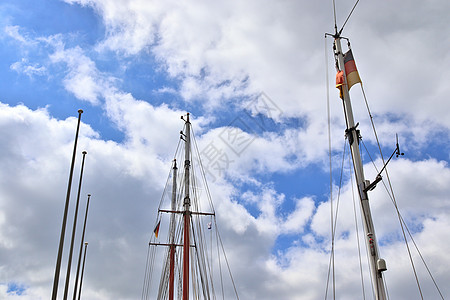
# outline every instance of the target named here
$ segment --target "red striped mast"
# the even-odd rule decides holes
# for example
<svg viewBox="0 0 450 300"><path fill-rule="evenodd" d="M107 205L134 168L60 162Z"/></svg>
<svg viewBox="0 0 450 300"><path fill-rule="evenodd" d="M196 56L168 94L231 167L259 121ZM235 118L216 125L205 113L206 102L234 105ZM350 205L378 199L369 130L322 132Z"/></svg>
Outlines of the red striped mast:
<svg viewBox="0 0 450 300"><path fill-rule="evenodd" d="M187 115L185 122L186 126L186 130L184 135L185 139L185 166L184 164L185 172L185 186L184 209L184 228L183 251L183 295L182 300L189 300L189 261L190 239L190 216L191 218L190 205L189 185L190 181L189 179L190 163L190 129L189 112Z"/></svg>

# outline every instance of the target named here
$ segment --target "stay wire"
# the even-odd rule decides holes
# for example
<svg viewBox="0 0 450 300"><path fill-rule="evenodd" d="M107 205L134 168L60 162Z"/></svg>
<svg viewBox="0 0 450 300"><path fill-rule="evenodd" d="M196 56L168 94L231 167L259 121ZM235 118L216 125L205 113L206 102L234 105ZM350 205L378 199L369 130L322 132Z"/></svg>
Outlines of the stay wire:
<svg viewBox="0 0 450 300"><path fill-rule="evenodd" d="M411 232L399 210L397 211L404 226L412 242L428 273L442 299L444 299L439 287L426 262ZM363 140L361 140L366 152L370 159L377 173L378 172L379 172L372 157L371 156ZM395 205L395 200L391 194L388 187L384 181L382 181L383 185L393 204Z"/></svg>
<svg viewBox="0 0 450 300"><path fill-rule="evenodd" d="M215 215L215 209L212 200L211 192L210 191L209 186L206 179L206 174L205 169L202 162L200 158L200 154L196 138L193 128L191 128L195 148L199 164L203 181L205 185L206 193L207 191L207 196L213 214L214 213Z"/></svg>
<svg viewBox="0 0 450 300"><path fill-rule="evenodd" d="M149 246L147 252L146 262L144 278L144 282L141 297L142 300L147 299L145 298L144 297L145 293L147 284L147 278L149 263L150 245Z"/></svg>
<svg viewBox="0 0 450 300"><path fill-rule="evenodd" d="M328 291L330 276L330 271L332 264L332 260L334 260L334 246L335 234L337 226L337 221L339 209L341 191L342 189L343 177L343 173L346 151L346 140L344 140L344 146L342 158L341 169L339 183L338 193L337 198L336 211L334 214L334 221L332 225L332 252L331 252L329 265L327 279L326 291L325 295L325 299L327 299ZM335 283L334 268L333 271L333 298L334 300L336 295L335 290Z"/></svg>
<svg viewBox="0 0 450 300"><path fill-rule="evenodd" d="M390 191L391 199L394 205L400 225L402 232L403 237L413 271L421 299L423 299L423 295L420 283L410 249L405 232L404 226L394 193L387 168L385 168L386 177L387 179ZM361 88L366 107L368 112L374 134L383 164L385 166L385 160L382 152L381 147L374 123L372 114L369 107L366 95L364 89L362 82L361 84Z"/></svg>
<svg viewBox="0 0 450 300"><path fill-rule="evenodd" d="M354 190L353 178L352 174L351 176L352 197L355 225L355 229L357 242L358 250L359 263L361 280L362 292L363 299L365 300L365 293L364 280L362 264L361 249L360 244L359 231L357 218L356 205ZM349 156L349 161L350 169L351 171L352 164Z"/></svg>
<svg viewBox="0 0 450 300"><path fill-rule="evenodd" d="M226 264L231 280L234 291L237 299L239 300L239 297L236 286L231 270L228 260L225 250L220 233L218 229L217 224L215 224L216 231L218 238ZM214 222L216 223L216 218L214 218Z"/></svg>
<svg viewBox="0 0 450 300"><path fill-rule="evenodd" d="M339 35L341 34L344 28L352 14L356 7L359 2L359 0L357 0L349 14L344 23L342 27L339 31Z"/></svg>
<svg viewBox="0 0 450 300"><path fill-rule="evenodd" d="M328 50L327 39L327 35L325 35L325 52L324 50L325 55L326 77L327 102L327 114L328 136L328 141L329 163L330 185L330 207L331 221L330 223L331 227L332 245L330 260L331 258L330 265L331 270L332 268L333 288L333 299L335 299L335 272L334 249L334 242L333 219L333 190L332 167L332 152L331 129L331 122L330 101L329 78L327 48ZM335 27L336 25L336 13L334 10L335 18ZM335 11L335 0L333 0L334 9ZM326 291L328 291L328 280L327 283L327 287ZM327 296L327 292L325 293L325 300ZM329 279L329 273L328 276Z"/></svg>

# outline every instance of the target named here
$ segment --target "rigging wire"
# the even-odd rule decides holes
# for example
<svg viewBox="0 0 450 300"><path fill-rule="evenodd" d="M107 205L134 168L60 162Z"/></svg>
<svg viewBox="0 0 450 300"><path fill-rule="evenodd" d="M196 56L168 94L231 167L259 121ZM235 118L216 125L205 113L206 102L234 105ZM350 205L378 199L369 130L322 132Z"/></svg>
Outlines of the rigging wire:
<svg viewBox="0 0 450 300"><path fill-rule="evenodd" d="M193 130L191 127L195 150L198 156L198 161L203 181L205 185L205 189L207 193L207 197L213 214L214 226L218 240L220 243L220 248L218 244L217 249L219 251L221 247L228 271L232 284L235 294L236 298L239 299L238 294L233 275L231 271L222 240L219 232L215 215L215 211L210 190L206 178L206 173L200 158L200 153L195 135ZM219 263L220 270L219 273L222 278L221 264ZM219 262L220 262L220 255L218 255ZM223 291L223 285L222 288Z"/></svg>
<svg viewBox="0 0 450 300"><path fill-rule="evenodd" d="M220 293L219 289L215 289L214 284L219 284L218 273L214 281L212 256L208 257L209 252L213 253L214 246L211 233L211 242L208 246L208 239L205 234L206 226L205 219L201 216L202 206L208 206L211 211L211 225L213 221L217 239L217 252L219 256L220 280L222 294L221 299L226 299L222 270L222 266L220 260L224 258L226 264L233 289L237 299L239 299L235 283L218 229L215 215L215 211L211 195L206 179L206 173L201 162L197 143L194 132L192 131L193 142L195 150L190 152L191 170L191 180L190 184L193 188L191 192L192 201L191 206L193 212L199 212L200 214L192 213L191 224L191 233L192 241L194 245L190 247L192 262L190 266L192 277L191 285L192 283L191 295L196 299L216 299L216 291ZM151 291L152 278L153 270L156 264L155 259L157 250L156 239L153 233L149 243L149 250L148 250L142 295L142 299L148 299ZM158 266L162 262L163 267L160 280L158 295L158 299L167 299L168 295L169 269L169 249L163 255L163 259L159 260L160 255L158 252ZM179 263L182 258L181 251L176 251L175 272L177 287L175 291L180 299L182 292L182 271ZM162 215L165 211L160 210L166 206L169 192L170 180L171 171L169 173L158 208L158 212L155 225L161 221ZM177 204L177 211L181 211L185 182L182 172L178 172L178 187L176 192ZM183 231L182 222L177 222L178 224L175 230L175 240L182 241ZM182 155L182 143L180 138L174 157L178 160ZM202 189L193 187L198 186L197 181L203 181ZM203 186L206 190L206 199L202 196ZM176 220L178 221L183 218L176 213ZM167 238L167 244L171 244L169 235ZM201 175L201 180L197 176L199 171ZM220 258L222 252L224 257ZM211 229L208 224L208 231ZM217 265L217 260L213 262Z"/></svg>
<svg viewBox="0 0 450 300"><path fill-rule="evenodd" d="M387 298L387 300L390 300L390 297L387 284L386 276L387 275L383 276L383 281L385 286Z"/></svg>
<svg viewBox="0 0 450 300"><path fill-rule="evenodd" d="M418 287L421 296L423 300L423 297L419 280L416 272L414 263L412 259L406 236L404 232L404 228L405 228L423 263L431 279L442 299L444 298L431 272L416 243L408 227L399 210L394 193L387 168L385 168L386 177L388 182L389 188L388 188L383 179L383 184L394 206L400 223L406 246L407 246L408 252ZM371 111L369 107L366 95L362 83L361 86L362 92L365 102L366 108L368 112L374 134L383 164L385 166L385 161L384 157L382 153L381 147L376 130ZM376 170L378 171L372 158L364 143L363 144Z"/></svg>
<svg viewBox="0 0 450 300"><path fill-rule="evenodd" d="M410 231L399 210L387 169L385 169L386 177L390 188L390 192L383 179L383 184L396 210L403 236L405 244L407 248L409 257L421 298L423 299L423 296L420 284L406 236L405 232L405 228L419 255L427 271L442 299L444 298L437 284L414 239ZM360 0L357 0L342 26L338 33L337 28L336 5L335 0L332 0L333 6L334 22L336 35L340 35L354 11ZM330 168L330 179L331 177L331 143L330 124L329 101L328 70L328 62L326 58L326 67L327 71L326 75L327 81L327 102L328 124L329 146ZM372 115L370 111L362 83L361 84L361 88L372 125L373 131L375 135L380 154L384 165L386 164L382 153L381 148L375 128ZM334 275L334 232L335 228L332 224L332 248L330 260L325 298L327 297L330 273L331 263L333 263L333 277ZM332 188L330 188L331 214L332 222L333 224ZM389 299L389 296L386 285L386 291ZM325 36L325 47L326 49L326 35ZM332 178L331 180L330 187L332 186ZM373 164L375 165L372 158L371 159ZM325 49L325 56L327 58L326 53ZM385 278L383 278L384 282ZM334 284L334 277L333 282Z"/></svg>
<svg viewBox="0 0 450 300"><path fill-rule="evenodd" d="M406 230L410 239L413 244L427 271L435 287L440 295L443 300L444 298L437 283L428 266L419 248L418 247L412 234L408 227L406 222L400 212L401 211L398 211L401 221L405 227ZM378 169L365 144L362 139L361 141L366 151L366 152L370 159L377 173ZM384 180L382 182L385 189L387 193L393 204L395 200L393 198L389 191L389 189Z"/></svg>
<svg viewBox="0 0 450 300"><path fill-rule="evenodd" d="M146 290L146 280L148 272L149 262L150 248L150 244L147 251L146 263L144 279L143 289L142 290L141 299L145 299L144 297Z"/></svg>
<svg viewBox="0 0 450 300"><path fill-rule="evenodd" d="M344 164L346 152L346 141L344 141L344 147L342 159L340 176L338 192L337 198L336 211L334 214L334 223L332 226L332 240L334 241L335 239L335 234L337 226L337 220L339 208L341 191L342 187L343 179L343 174ZM332 246L333 250L333 252L331 253L328 271L327 282L326 288L325 299L327 299L328 290L331 265L332 261L332 258L334 258L334 242L333 242ZM335 290L333 286L333 299L335 299ZM335 279L334 277L333 280Z"/></svg>
<svg viewBox="0 0 450 300"><path fill-rule="evenodd" d="M235 283L234 278L231 272L231 270L227 256L225 251L220 233L217 226L216 219L215 217L214 219L216 231L224 257L227 267L229 274L230 275L234 291L237 299L239 300L239 298Z"/></svg>
<svg viewBox="0 0 450 300"><path fill-rule="evenodd" d="M349 14L346 19L342 27L339 31L339 35L341 34L343 30L349 19L354 11L356 7L359 2L359 0L357 0Z"/></svg>
<svg viewBox="0 0 450 300"><path fill-rule="evenodd" d="M328 61L327 48L328 50L327 41L327 35L325 35L325 55L326 77L327 103L327 113L328 135L328 145L329 163L330 185L330 209L331 219L330 223L331 227L331 237L332 235L331 246L330 267L332 270L333 286L332 284L333 290L333 299L335 299L335 272L334 249L334 241L333 218L333 190L332 167L332 153L331 130L331 124L330 101L329 78L328 65ZM336 13L334 10L335 20L335 26L336 24ZM328 279L330 275L330 270L329 268ZM327 285L326 291L328 291L328 280ZM335 3L335 0L332 1L334 5ZM327 292L325 298L325 300L327 296ZM333 8L335 9L335 4Z"/></svg>
<svg viewBox="0 0 450 300"><path fill-rule="evenodd" d="M365 299L365 293L364 280L362 264L361 251L359 233L359 231L357 219L356 204L355 197L353 180L353 176L351 174L351 180L353 207L355 224L356 240L357 238L358 251L359 263L361 280L362 292L363 299ZM350 171L352 166L351 162L350 157L349 155L349 159Z"/></svg>
<svg viewBox="0 0 450 300"><path fill-rule="evenodd" d="M405 232L404 225L402 221L401 222L401 217L400 213L394 193L387 168L385 168L386 177L389 185L391 198L395 208L400 225L403 237L410 261L412 267L416 282L421 298L423 300L423 294L421 288L420 283L410 249ZM372 114L370 110L365 92L361 82L361 88L366 107L368 112L372 127L380 154L384 166L385 164L385 160L381 149L381 145L379 141L374 122Z"/></svg>

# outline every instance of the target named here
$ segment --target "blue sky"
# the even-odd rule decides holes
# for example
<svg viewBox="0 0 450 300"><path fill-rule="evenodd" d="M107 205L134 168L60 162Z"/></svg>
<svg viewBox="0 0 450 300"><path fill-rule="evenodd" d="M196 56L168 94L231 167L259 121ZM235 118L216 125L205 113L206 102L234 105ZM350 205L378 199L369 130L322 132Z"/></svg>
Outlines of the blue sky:
<svg viewBox="0 0 450 300"><path fill-rule="evenodd" d="M326 83L330 89L334 195L338 186L345 128L341 102L334 87L334 65L331 39L324 40L324 33L333 30L332 2L318 4L307 1L230 1L226 2L113 0L57 0L19 1L5 0L0 5L0 270L0 299L48 299L51 292L71 152L78 108L84 109L75 174L80 170L81 151L88 150L83 194L93 194L87 237L90 249L83 293L87 299L136 299L140 295L147 241L151 234L157 206L182 126L181 115L190 111L201 154L214 147L230 162L220 172L208 163L210 184L230 263L244 299L316 299L323 297L329 256L329 187ZM450 72L449 37L446 21L450 10L449 1L437 0L427 4L420 1L360 3L343 32L351 40L353 52L386 158L394 151L397 133L404 157L393 159L388 169L401 210L445 295L449 295L450 259L443 254L448 253L450 172L448 100ZM370 194L376 229L382 243L381 252L388 264L387 281L394 299L411 299L416 291L402 289L415 284L407 259L398 259L397 253L405 253L392 205L381 184ZM355 252L350 173L346 157L338 231L338 275L358 265ZM382 167L359 85L351 89L355 117L365 142L378 168ZM337 283L338 298L352 297L360 291L358 276L345 274ZM337 16L340 25L354 5L353 1L338 1ZM426 298L435 298L436 292L420 266ZM366 179L374 180L376 172L365 153ZM228 136L236 134L246 142L237 147Z"/></svg>

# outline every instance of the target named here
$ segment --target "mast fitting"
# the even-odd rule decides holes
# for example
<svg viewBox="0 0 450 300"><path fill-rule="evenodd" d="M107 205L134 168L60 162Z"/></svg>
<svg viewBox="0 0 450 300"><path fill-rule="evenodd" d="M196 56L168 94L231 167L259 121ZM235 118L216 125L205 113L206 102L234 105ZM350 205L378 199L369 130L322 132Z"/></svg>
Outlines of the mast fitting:
<svg viewBox="0 0 450 300"><path fill-rule="evenodd" d="M350 145L352 145L354 141L353 132L354 131L356 130L356 136L358 139L358 143L359 145L360 131L360 130L355 129L359 126L359 122L354 126L345 130L345 133L349 141Z"/></svg>

